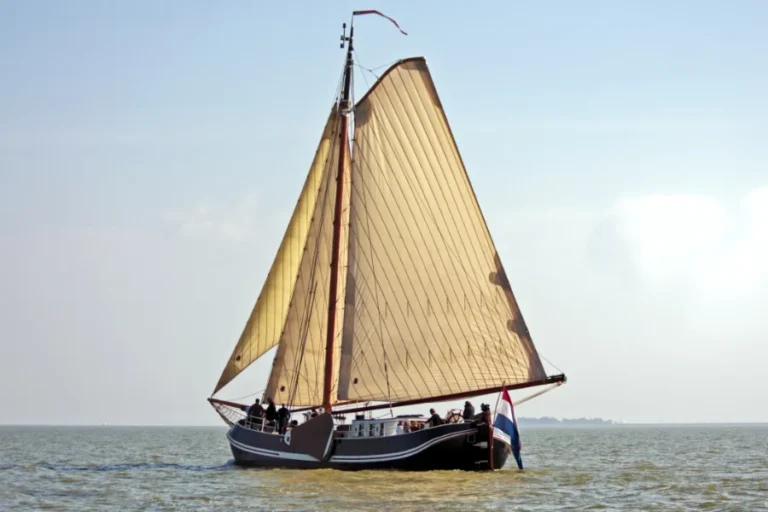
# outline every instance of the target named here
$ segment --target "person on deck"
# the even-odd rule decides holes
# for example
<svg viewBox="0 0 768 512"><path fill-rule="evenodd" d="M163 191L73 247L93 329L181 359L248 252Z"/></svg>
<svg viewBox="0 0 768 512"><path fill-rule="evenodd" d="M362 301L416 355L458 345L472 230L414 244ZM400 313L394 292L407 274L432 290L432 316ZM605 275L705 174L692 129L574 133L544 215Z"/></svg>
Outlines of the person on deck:
<svg viewBox="0 0 768 512"><path fill-rule="evenodd" d="M276 408L272 399L268 397L268 406L266 410L265 418L266 418L268 424L274 425L275 419L276 421L277 415Z"/></svg>
<svg viewBox="0 0 768 512"><path fill-rule="evenodd" d="M263 421L263 408L258 398L254 400L254 404L247 408L246 413L251 426L251 428L259 429Z"/></svg>
<svg viewBox="0 0 768 512"><path fill-rule="evenodd" d="M435 427L443 424L443 421L441 417L436 413L434 409L430 409L430 414L431 414L430 418L426 422L429 427Z"/></svg>
<svg viewBox="0 0 768 512"><path fill-rule="evenodd" d="M471 421L475 414L475 409L473 405L468 401L465 401L462 417L466 422L467 422Z"/></svg>
<svg viewBox="0 0 768 512"><path fill-rule="evenodd" d="M395 431L395 435L399 435L404 433L403 425L403 421L399 421L396 427Z"/></svg>
<svg viewBox="0 0 768 512"><path fill-rule="evenodd" d="M287 430L287 427L290 416L290 411L286 407L284 403L277 412L278 428L278 434L285 434Z"/></svg>
<svg viewBox="0 0 768 512"><path fill-rule="evenodd" d="M247 412L248 416L255 418L262 418L264 411L263 407L260 403L260 400L257 398L252 406L249 407Z"/></svg>

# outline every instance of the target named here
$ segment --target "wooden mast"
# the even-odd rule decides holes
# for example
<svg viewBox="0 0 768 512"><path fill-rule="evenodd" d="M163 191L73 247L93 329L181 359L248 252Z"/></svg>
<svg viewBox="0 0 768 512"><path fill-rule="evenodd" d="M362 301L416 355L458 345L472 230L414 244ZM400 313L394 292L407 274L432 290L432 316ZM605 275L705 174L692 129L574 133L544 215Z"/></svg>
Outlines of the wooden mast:
<svg viewBox="0 0 768 512"><path fill-rule="evenodd" d="M334 350L334 343L339 266L341 223L343 204L343 193L344 171L346 164L350 108L351 82L353 67L353 27L350 23L349 36L341 35L341 47L344 48L344 41L348 42L342 92L339 105L341 128L339 138L339 150L338 167L336 181L337 186L336 191L333 226L331 270L329 290L329 302L327 328L323 397L323 407L327 413L332 409L331 396L333 382Z"/></svg>

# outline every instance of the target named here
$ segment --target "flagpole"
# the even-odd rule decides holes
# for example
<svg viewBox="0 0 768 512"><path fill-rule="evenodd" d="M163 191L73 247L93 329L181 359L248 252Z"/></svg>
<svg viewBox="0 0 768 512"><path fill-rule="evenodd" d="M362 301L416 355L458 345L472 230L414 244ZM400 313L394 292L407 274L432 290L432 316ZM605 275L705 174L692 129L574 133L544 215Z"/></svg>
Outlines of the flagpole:
<svg viewBox="0 0 768 512"><path fill-rule="evenodd" d="M494 418L496 416L499 401L501 396L504 391L505 387L505 382L502 382L502 388L497 397L497 401L495 405L494 412Z"/></svg>
<svg viewBox="0 0 768 512"><path fill-rule="evenodd" d="M489 469L494 471L494 459L493 455L494 451L493 447L494 433L494 428L490 417L491 413L488 410L488 427L489 439L488 443L489 451Z"/></svg>
<svg viewBox="0 0 768 512"><path fill-rule="evenodd" d="M492 418L489 410L488 414L489 438L488 444L489 448L489 464L490 470L494 470L493 446L494 436L494 432L493 421L495 417L501 395L501 394L505 388L505 382L502 382L502 390L497 397L497 401L494 410Z"/></svg>

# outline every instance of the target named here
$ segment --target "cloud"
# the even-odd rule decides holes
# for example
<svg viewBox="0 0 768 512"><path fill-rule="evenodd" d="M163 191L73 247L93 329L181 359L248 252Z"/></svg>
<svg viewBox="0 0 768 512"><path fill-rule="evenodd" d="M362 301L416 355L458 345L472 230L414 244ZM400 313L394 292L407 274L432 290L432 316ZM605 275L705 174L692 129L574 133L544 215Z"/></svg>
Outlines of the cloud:
<svg viewBox="0 0 768 512"><path fill-rule="evenodd" d="M212 237L229 241L240 242L254 239L258 231L259 226L266 224L270 216L265 214L261 198L258 194L249 193L230 206L219 204L214 205L206 201L200 201L192 207L171 209L166 211L164 216L167 224L184 236L195 237Z"/></svg>
<svg viewBox="0 0 768 512"><path fill-rule="evenodd" d="M692 286L697 293L718 295L723 298L741 296L758 291L762 282L768 275L768 186L750 191L735 205L730 205L711 196L658 194L621 200L613 212L616 228L626 244L634 265L644 278L654 283L667 283L673 281Z"/></svg>

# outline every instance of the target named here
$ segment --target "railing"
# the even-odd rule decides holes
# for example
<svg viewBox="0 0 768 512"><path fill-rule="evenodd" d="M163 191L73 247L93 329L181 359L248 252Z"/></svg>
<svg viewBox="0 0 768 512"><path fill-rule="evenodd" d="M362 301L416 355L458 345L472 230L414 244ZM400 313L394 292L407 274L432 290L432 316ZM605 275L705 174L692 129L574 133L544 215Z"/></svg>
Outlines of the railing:
<svg viewBox="0 0 768 512"><path fill-rule="evenodd" d="M247 415L240 405L216 400L209 400L216 411L230 427L236 424L253 431L267 433L274 433L278 431L275 425L268 425L265 418L256 418ZM353 431L351 424L334 430L334 438L380 437L385 435L383 427L377 435L372 432ZM468 421L461 418L460 409L451 409L443 420L447 423L454 423L472 422L479 419L482 413L476 415ZM416 428L406 430L403 434L415 432L427 427L426 424L427 418L403 418L399 421L415 424Z"/></svg>
<svg viewBox="0 0 768 512"><path fill-rule="evenodd" d="M241 425L246 428L254 431L266 433L273 433L277 431L276 427L265 424L267 423L266 418L256 418L251 416L247 416Z"/></svg>
<svg viewBox="0 0 768 512"><path fill-rule="evenodd" d="M228 404L210 402L217 412L230 427L235 424L239 424L245 428L255 431L269 433L274 433L277 429L273 426L266 425L266 420L263 418L255 418L246 414L243 410Z"/></svg>

